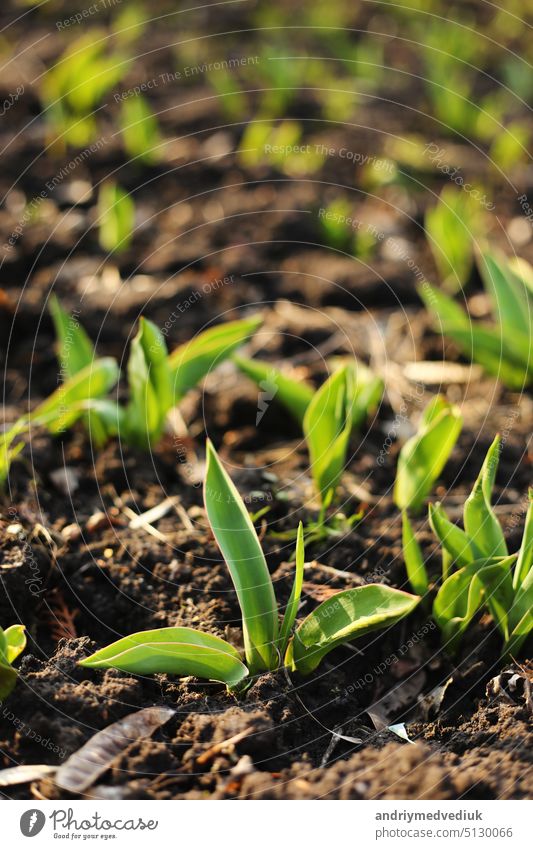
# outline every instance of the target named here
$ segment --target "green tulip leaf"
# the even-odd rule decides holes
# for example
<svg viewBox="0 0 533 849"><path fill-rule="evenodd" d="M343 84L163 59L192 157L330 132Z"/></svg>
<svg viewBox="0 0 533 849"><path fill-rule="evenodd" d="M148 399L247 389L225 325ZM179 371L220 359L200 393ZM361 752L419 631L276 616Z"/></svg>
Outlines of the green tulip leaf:
<svg viewBox="0 0 533 849"><path fill-rule="evenodd" d="M212 444L207 442L207 462L204 487L204 497L208 518L215 537L231 575L242 612L245 650L248 665L252 674L259 671L276 668L276 645L279 630L276 599L268 567L254 527L240 495L222 465Z"/></svg>
<svg viewBox="0 0 533 849"><path fill-rule="evenodd" d="M253 318L230 322L209 329L201 333L193 339L172 351L168 358L168 363L171 370L174 403L178 403L188 391L196 387L199 382L218 365L251 337L263 321L259 316Z"/></svg>
<svg viewBox="0 0 533 849"><path fill-rule="evenodd" d="M426 497L442 471L454 447L462 428L462 417L457 407L449 404L443 396L437 396L428 405L424 411L418 432L404 444L399 454L394 491L394 500L399 509L411 509L416 512L420 509Z"/></svg>
<svg viewBox="0 0 533 849"><path fill-rule="evenodd" d="M136 633L115 642L79 662L80 666L103 669L112 668L135 674L146 675L157 673L185 676L193 675L200 678L222 682L232 689L238 687L248 675L248 670L242 662L238 653L230 644L220 638L185 627L168 627Z"/></svg>
<svg viewBox="0 0 533 849"><path fill-rule="evenodd" d="M337 593L318 606L298 627L287 653L287 663L294 669L303 674L311 673L319 664L325 655L341 644L374 631L392 626L413 611L420 601L419 597L384 585L376 584L369 584L365 586Z"/></svg>

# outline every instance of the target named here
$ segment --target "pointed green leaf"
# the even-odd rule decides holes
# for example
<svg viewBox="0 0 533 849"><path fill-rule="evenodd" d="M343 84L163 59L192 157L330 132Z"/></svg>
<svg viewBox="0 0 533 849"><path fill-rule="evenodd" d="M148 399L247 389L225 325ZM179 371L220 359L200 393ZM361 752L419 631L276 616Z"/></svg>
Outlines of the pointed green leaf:
<svg viewBox="0 0 533 849"><path fill-rule="evenodd" d="M525 611L521 619L515 626L509 638L505 644L502 654L505 657L516 657L525 641L533 631L533 619L532 606L533 602L530 598L529 609Z"/></svg>
<svg viewBox="0 0 533 849"><path fill-rule="evenodd" d="M442 545L448 552L454 563L461 567L466 566L475 560L481 557L482 553L463 530L449 521L443 508L439 503L429 505L429 518L432 529Z"/></svg>
<svg viewBox="0 0 533 849"><path fill-rule="evenodd" d="M82 369L91 364L95 358L95 353L93 345L89 337L75 315L68 314L62 307L57 297L52 296L50 302L50 309L55 329L58 345L58 361L61 369L67 377L71 377Z"/></svg>
<svg viewBox="0 0 533 849"><path fill-rule="evenodd" d="M280 370L265 362L234 356L233 360L241 371L257 384L264 394L265 401L277 400L285 406L298 423L303 424L304 416L314 394L313 388L305 382L292 379L283 374Z"/></svg>
<svg viewBox="0 0 533 849"><path fill-rule="evenodd" d="M526 288L530 297L533 296L533 267L525 258L513 257L507 260L509 268Z"/></svg>
<svg viewBox="0 0 533 849"><path fill-rule="evenodd" d="M477 479L464 507L464 521L465 531L473 545L484 555L488 557L505 557L508 552L502 528L491 506L491 495L499 461L500 443L500 437L497 436L488 451Z"/></svg>
<svg viewBox="0 0 533 849"><path fill-rule="evenodd" d="M155 324L145 318L140 319L140 343L143 349L149 369L150 380L155 389L160 407L165 413L173 406L172 374L168 362L168 353L165 339L162 333Z"/></svg>
<svg viewBox="0 0 533 849"><path fill-rule="evenodd" d="M531 569L522 583L516 592L512 607L509 613L509 624L510 636L504 648L504 655L516 655L525 641L533 630L533 569Z"/></svg>
<svg viewBox="0 0 533 849"><path fill-rule="evenodd" d="M454 559L450 552L442 545L441 553L441 569L442 583L448 578L451 573L452 567L454 564Z"/></svg>
<svg viewBox="0 0 533 849"><path fill-rule="evenodd" d="M159 438L163 429L166 415L172 404L171 373L168 365L166 343L157 326L145 319L141 319L138 331L132 342L128 364L128 381L130 394L126 422L126 438L133 443L146 447Z"/></svg>
<svg viewBox="0 0 533 849"><path fill-rule="evenodd" d="M509 336L502 338L499 332L493 328L477 323L469 323L466 328L455 325L449 325L443 332L457 344L468 359L479 364L489 373L493 375L511 388L521 389L524 385L531 381L532 371L528 365L529 345L527 337L523 337L516 331L512 340Z"/></svg>
<svg viewBox="0 0 533 849"><path fill-rule="evenodd" d="M306 382L292 379L285 375L282 371L263 361L234 356L234 360L239 369L258 385L264 394L264 401L276 400L283 404L299 424L303 426L303 419L314 394L312 386ZM342 367L347 366L353 374L352 389L352 426L356 429L360 428L370 412L378 405L383 393L383 381L361 363L351 361L346 364L343 360Z"/></svg>
<svg viewBox="0 0 533 849"><path fill-rule="evenodd" d="M118 253L128 248L131 242L135 226L135 206L132 197L123 189L115 183L103 183L100 189L98 201L99 227L99 239L101 247L106 251L110 253L114 252Z"/></svg>
<svg viewBox="0 0 533 849"><path fill-rule="evenodd" d="M247 677L248 671L240 659L238 652L227 642L217 637L186 627L168 627L136 633L115 642L79 662L80 666L105 669L111 668L142 675L161 673L184 676L193 675L197 677L223 682L233 689Z"/></svg>
<svg viewBox="0 0 533 849"><path fill-rule="evenodd" d="M117 382L119 375L118 365L113 358L101 358L94 361L66 381L31 413L30 418L33 422L47 427L50 432L59 433L73 424L84 413L83 402L104 396Z"/></svg>
<svg viewBox="0 0 533 849"><path fill-rule="evenodd" d="M442 633L443 646L452 656L456 651L463 634L474 617L481 605L483 597L483 589L479 578L465 566L449 576L440 588L433 605L433 616Z"/></svg>
<svg viewBox="0 0 533 849"><path fill-rule="evenodd" d="M16 438L28 429L27 421L21 418L7 431L0 435L0 486L3 486L9 474L11 463L23 448L25 443L22 441L15 443Z"/></svg>
<svg viewBox="0 0 533 849"><path fill-rule="evenodd" d="M475 208L469 195L462 190L448 186L443 189L436 206L426 212L424 224L431 250L441 278L446 288L452 292L462 288L467 282L473 266L472 236L470 226Z"/></svg>
<svg viewBox="0 0 533 849"><path fill-rule="evenodd" d="M168 360L172 375L174 403L178 403L188 391L195 387L198 382L251 337L263 321L259 316L253 318L226 323L204 331L190 341L180 346L169 355Z"/></svg>
<svg viewBox="0 0 533 849"><path fill-rule="evenodd" d="M110 399L92 399L82 403L82 408L88 412L89 421L88 430L91 432L93 421L98 421L103 428L107 437L122 435L127 439L128 429L128 419L129 411L125 408L121 407L117 402Z"/></svg>
<svg viewBox="0 0 533 849"><path fill-rule="evenodd" d="M15 659L19 656L26 647L27 641L25 629L25 626L21 625L12 625L4 631L4 637L6 645L5 652L5 656L9 664L13 663Z"/></svg>
<svg viewBox="0 0 533 849"><path fill-rule="evenodd" d="M70 315L64 311L56 297L52 296L50 304L50 309L55 328L58 345L58 360L61 371L67 378L73 376L81 370L92 363L96 356L93 344L74 313ZM104 445L109 435L103 422L95 412L89 412L85 420L85 425L94 444L99 447Z"/></svg>
<svg viewBox="0 0 533 849"><path fill-rule="evenodd" d="M240 495L222 465L212 444L207 441L207 461L204 488L204 497L208 518L215 537L231 575L242 612L245 648L247 661L252 673L275 668L277 660L275 648L279 632L277 606L272 582L256 532Z"/></svg>
<svg viewBox="0 0 533 849"><path fill-rule="evenodd" d="M422 412L419 425L419 430L423 430L427 428L440 417L442 413L449 410L450 406L444 395L435 395L430 400Z"/></svg>
<svg viewBox="0 0 533 849"><path fill-rule="evenodd" d="M480 567L475 563L470 566L469 570L474 571L483 586L485 601L494 620L505 640L509 638L509 614L513 604L512 567L517 559L515 555L504 557L496 557L487 559Z"/></svg>
<svg viewBox="0 0 533 849"><path fill-rule="evenodd" d="M533 488L530 488L528 492L529 505L526 517L523 535L513 578L513 586L516 592L523 584L533 568Z"/></svg>
<svg viewBox="0 0 533 849"><path fill-rule="evenodd" d="M300 522L298 527L295 557L295 573L294 582L281 627L278 645L280 656L283 658L286 652L287 646L296 617L299 605L303 583L305 555L304 544L303 524Z"/></svg>
<svg viewBox="0 0 533 849"><path fill-rule="evenodd" d="M376 375L369 369L357 360L351 367L354 373L352 409L352 426L355 430L359 430L365 422L369 415L376 409L380 402L383 395L384 385L382 378Z"/></svg>
<svg viewBox="0 0 533 849"><path fill-rule="evenodd" d="M419 510L432 487L442 471L451 453L461 431L463 420L458 408L450 404L440 395L429 403L423 414L418 432L404 444L399 454L394 491L394 501L400 509Z"/></svg>
<svg viewBox="0 0 533 849"><path fill-rule="evenodd" d="M121 109L121 133L125 149L130 159L138 159L149 165L157 163L161 158L161 139L158 122L145 99L140 94L133 98L129 98L122 102Z"/></svg>
<svg viewBox="0 0 533 849"><path fill-rule="evenodd" d="M17 672L11 665L12 663L24 649L26 644L26 638L24 632L24 627L20 625L16 625L4 630L0 626L0 703L11 693L16 684L17 676Z"/></svg>
<svg viewBox="0 0 533 849"><path fill-rule="evenodd" d="M512 333L503 333L498 329L471 320L467 313L462 309L449 297L426 282L418 290L428 309L435 317L435 330L452 339L468 359L480 364L489 373L496 376L511 388L519 389L533 380L533 368L531 363L530 336L516 327Z"/></svg>
<svg viewBox="0 0 533 849"><path fill-rule="evenodd" d="M346 366L330 376L315 394L305 413L303 427L310 455L312 475L323 503L330 491L335 491L344 469L349 440L352 428L351 407L353 376Z"/></svg>
<svg viewBox="0 0 533 849"><path fill-rule="evenodd" d="M501 326L504 334L513 334L519 331L529 337L531 333L531 304L529 304L527 290L522 282L507 265L505 258L498 258L492 254L486 252L478 256L478 266L485 288L491 299L493 315Z"/></svg>
<svg viewBox="0 0 533 849"><path fill-rule="evenodd" d="M341 644L379 629L390 627L413 611L420 601L419 597L384 585L376 584L370 584L337 593L318 606L298 627L288 649L286 662L302 674L308 674L316 668L325 655Z"/></svg>
<svg viewBox="0 0 533 849"><path fill-rule="evenodd" d="M530 569L516 590L513 604L509 613L509 619L511 635L505 649L505 654L517 653L520 649L523 643L533 629L533 569ZM515 575L518 568L518 563L515 569Z"/></svg>
<svg viewBox="0 0 533 849"><path fill-rule="evenodd" d="M423 596L428 592L429 586L429 580L422 553L406 511L402 512L402 526L403 554L410 586L417 595Z"/></svg>
<svg viewBox="0 0 533 849"><path fill-rule="evenodd" d="M418 288L418 292L425 304L427 309L437 320L436 325L436 329L443 334L447 334L450 327L456 327L468 330L470 323L468 316L462 308L450 297L437 288L426 282Z"/></svg>

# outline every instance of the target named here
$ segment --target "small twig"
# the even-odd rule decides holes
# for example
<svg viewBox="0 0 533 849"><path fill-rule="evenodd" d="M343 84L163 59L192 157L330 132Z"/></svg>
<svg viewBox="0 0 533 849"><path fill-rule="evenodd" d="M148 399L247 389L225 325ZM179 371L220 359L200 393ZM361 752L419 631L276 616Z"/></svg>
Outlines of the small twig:
<svg viewBox="0 0 533 849"><path fill-rule="evenodd" d="M160 532L153 526L147 522L140 522L135 525L135 529L143 530L155 537L159 540L166 543L168 542L168 537ZM130 519L130 520L139 520L140 515L127 506L125 504L122 508L122 513ZM131 527L131 521L130 522L130 528Z"/></svg>
<svg viewBox="0 0 533 849"><path fill-rule="evenodd" d="M177 496L169 496L161 502L143 513L137 514L130 520L129 525L130 529L136 529L150 525L154 522L164 517L171 509L175 504L177 500Z"/></svg>
<svg viewBox="0 0 533 849"><path fill-rule="evenodd" d="M254 733L254 728L249 728L228 739L214 745L196 758L196 763L202 766L212 760L217 755L224 752L224 750L233 747L242 740Z"/></svg>
<svg viewBox="0 0 533 849"><path fill-rule="evenodd" d="M194 525L191 520L187 512L177 497L173 505L175 511L181 520L186 529L190 531L195 531Z"/></svg>
<svg viewBox="0 0 533 849"><path fill-rule="evenodd" d="M330 566L321 563L317 561L313 561L304 565L304 570L319 569L332 575L343 578L346 580L350 580L352 581L357 580L357 576L352 573L342 571Z"/></svg>

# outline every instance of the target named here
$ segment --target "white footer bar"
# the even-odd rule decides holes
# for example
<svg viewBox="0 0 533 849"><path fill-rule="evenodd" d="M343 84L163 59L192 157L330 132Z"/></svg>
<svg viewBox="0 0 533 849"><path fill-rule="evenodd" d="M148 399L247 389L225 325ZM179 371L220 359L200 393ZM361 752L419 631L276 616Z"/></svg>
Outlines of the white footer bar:
<svg viewBox="0 0 533 849"><path fill-rule="evenodd" d="M466 802L434 801L413 802L393 801L307 801L297 802L243 801L114 801L32 802L5 801L1 809L3 847L40 847L82 845L172 848L189 847L196 849L292 849L297 847L335 849L366 849L371 846L387 849L395 847L446 847L464 849L480 846L507 849L529 849L532 845L532 827L533 803L529 801L470 801Z"/></svg>

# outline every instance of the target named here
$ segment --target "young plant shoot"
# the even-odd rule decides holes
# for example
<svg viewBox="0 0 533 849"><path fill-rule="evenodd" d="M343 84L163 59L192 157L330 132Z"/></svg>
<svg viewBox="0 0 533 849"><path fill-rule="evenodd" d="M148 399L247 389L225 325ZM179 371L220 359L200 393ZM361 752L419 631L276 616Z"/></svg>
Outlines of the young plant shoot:
<svg viewBox="0 0 533 849"><path fill-rule="evenodd" d="M122 103L121 112L121 131L124 148L130 159L137 160L148 165L155 165L162 159L162 141L157 120L146 101L141 94L133 98L127 99Z"/></svg>
<svg viewBox="0 0 533 849"><path fill-rule="evenodd" d="M478 477L464 507L463 516L464 530L450 522L440 504L429 505L430 524L441 545L443 558L442 581L433 603L433 617L441 631L444 645L450 653L454 654L464 633L483 604L487 607L504 640L503 655L517 654L533 627L533 490L529 490L529 503L521 545L517 554L509 555L503 531L491 505L491 497L499 459L500 438L498 435L489 449ZM406 514L404 512L404 556L409 580L413 590L422 595L428 593L429 583L421 551Z"/></svg>
<svg viewBox="0 0 533 849"><path fill-rule="evenodd" d="M473 320L452 298L425 282L418 290L428 310L434 317L436 330L451 339L470 360L479 364L489 373L497 377L511 389L519 390L533 383L533 357L531 349L533 304L533 268L524 260L514 261L486 252L478 256L478 267L492 308L493 324Z"/></svg>
<svg viewBox="0 0 533 849"><path fill-rule="evenodd" d="M97 138L98 134L97 115L101 104L109 93L123 78L132 62L118 44L111 50L108 38L96 37L94 32L88 32L72 41L55 64L43 75L40 90L40 95L50 143L60 152L68 146L81 148Z"/></svg>
<svg viewBox="0 0 533 849"><path fill-rule="evenodd" d="M18 673L12 664L26 647L26 638L24 625L14 625L4 630L0 626L0 703L11 693L15 686Z"/></svg>
<svg viewBox="0 0 533 849"><path fill-rule="evenodd" d="M146 449L155 444L162 436L168 412L215 367L231 354L253 334L261 322L260 318L254 317L211 328L168 354L165 338L156 325L142 317L137 333L132 341L127 367L129 399L125 407L110 399L96 400L89 405L91 433L99 445L112 436L118 436L127 444ZM91 341L77 321L73 327L72 319L54 299L51 306L58 342L58 358L61 363L66 362L69 369L74 370L95 356Z"/></svg>
<svg viewBox="0 0 533 849"><path fill-rule="evenodd" d="M420 601L418 597L384 585L368 585L337 593L321 604L299 624L295 626L302 588L304 567L304 540L301 522L297 534L294 583L284 615L280 615L271 578L257 534L241 497L221 463L213 446L208 441L204 497L208 519L231 576L241 611L244 642L244 657L229 643L217 637L189 628L163 628L137 633L117 641L80 662L82 666L104 669L114 668L137 674L164 673L195 676L225 683L230 690L240 690L256 674L284 666L306 675L314 670L328 653L338 646L370 632L391 626L410 613Z"/></svg>
<svg viewBox="0 0 533 849"><path fill-rule="evenodd" d="M315 393L313 387L307 382L291 378L267 362L234 356L233 360L242 372L257 384L267 397L283 405L302 428L306 411ZM351 406L352 422L354 430L359 429L368 417L378 406L383 393L383 380L358 361L347 367L353 373Z"/></svg>
<svg viewBox="0 0 533 849"><path fill-rule="evenodd" d="M91 340L77 319L65 312L55 297L51 302L51 312L56 332L58 363L67 380L30 413L16 421L0 438L0 486L7 480L11 463L25 445L32 425L44 427L55 436L82 419L95 445L102 446L110 437L117 436L126 444L146 449L157 443L163 432L168 412L212 370L248 340L262 322L259 317L230 322L207 330L168 354L164 336L152 322L142 318L137 333L132 342L127 368L129 399L125 407L107 397L120 378L118 363L112 358L97 358Z"/></svg>
<svg viewBox="0 0 533 849"><path fill-rule="evenodd" d="M130 245L133 237L135 226L135 206L133 198L115 182L106 182L100 188L98 200L99 242L102 249L108 253L119 253L127 249Z"/></svg>
<svg viewBox="0 0 533 849"><path fill-rule="evenodd" d="M447 186L442 190L437 204L426 212L424 224L428 240L442 283L443 288L452 294L462 289L468 281L474 264L474 254L472 240L474 233L481 234L485 217L479 210L479 203L462 189Z"/></svg>
<svg viewBox="0 0 533 849"><path fill-rule="evenodd" d="M116 361L112 358L95 359L71 376L46 399L27 415L20 418L4 433L0 437L0 486L4 483L8 476L11 463L22 449L29 438L32 426L45 427L52 435L57 435L71 427L78 419L84 415L97 400L108 394L119 378L119 370Z"/></svg>
<svg viewBox="0 0 533 849"><path fill-rule="evenodd" d="M325 512L332 500L344 469L350 436L353 430L359 428L372 410L379 404L383 390L383 381L372 373L360 363L343 365L332 374L316 392L307 382L293 380L268 363L237 357L233 358L242 372L256 382L266 397L281 402L302 428L309 451L312 475L322 507L318 525L323 522Z"/></svg>
<svg viewBox="0 0 533 849"><path fill-rule="evenodd" d="M398 457L397 470L394 491L394 502L402 510L410 509L416 513L420 510L433 485L442 471L448 459L462 429L462 417L457 407L448 403L444 396L438 395L431 400L423 411L417 432L403 446Z"/></svg>

